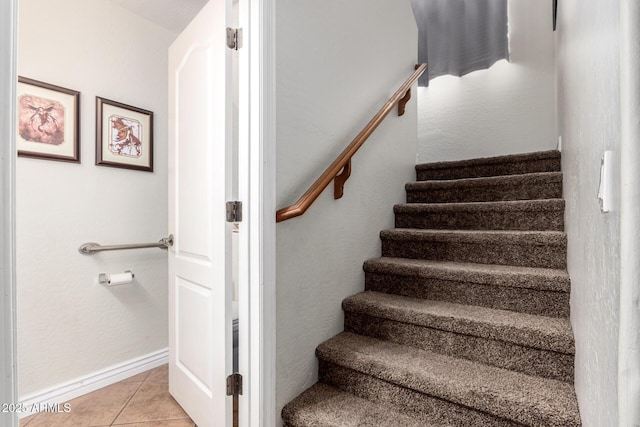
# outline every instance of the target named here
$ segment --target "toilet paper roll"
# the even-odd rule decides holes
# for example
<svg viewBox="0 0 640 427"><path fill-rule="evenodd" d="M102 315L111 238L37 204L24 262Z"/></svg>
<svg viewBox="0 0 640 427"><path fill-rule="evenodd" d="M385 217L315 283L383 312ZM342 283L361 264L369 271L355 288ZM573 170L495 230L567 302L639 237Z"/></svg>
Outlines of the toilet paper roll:
<svg viewBox="0 0 640 427"><path fill-rule="evenodd" d="M126 273L111 274L107 283L109 287L110 286L120 285L130 283L133 279L133 273L129 272L124 272Z"/></svg>

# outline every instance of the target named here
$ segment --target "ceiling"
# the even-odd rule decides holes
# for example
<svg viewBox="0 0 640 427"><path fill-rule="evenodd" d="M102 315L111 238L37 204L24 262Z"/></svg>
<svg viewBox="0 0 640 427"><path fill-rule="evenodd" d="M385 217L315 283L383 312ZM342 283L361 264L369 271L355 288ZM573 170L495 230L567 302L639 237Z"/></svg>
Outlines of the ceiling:
<svg viewBox="0 0 640 427"><path fill-rule="evenodd" d="M206 4L208 0L110 0L114 3L160 26L176 33L181 32L192 19L202 8Z"/></svg>

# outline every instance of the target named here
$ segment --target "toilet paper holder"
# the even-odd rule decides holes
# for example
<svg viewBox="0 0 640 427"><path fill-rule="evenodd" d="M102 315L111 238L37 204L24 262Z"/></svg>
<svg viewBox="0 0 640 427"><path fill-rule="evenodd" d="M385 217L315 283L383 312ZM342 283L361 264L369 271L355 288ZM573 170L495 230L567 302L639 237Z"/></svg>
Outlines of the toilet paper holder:
<svg viewBox="0 0 640 427"><path fill-rule="evenodd" d="M124 274L130 274L130 280L124 281L122 282L118 281L118 283L112 283L111 275L110 275L106 273L100 273L98 276L98 280L99 284L108 286L112 286L122 284L130 283L135 277L134 273L130 270L126 270L125 269Z"/></svg>

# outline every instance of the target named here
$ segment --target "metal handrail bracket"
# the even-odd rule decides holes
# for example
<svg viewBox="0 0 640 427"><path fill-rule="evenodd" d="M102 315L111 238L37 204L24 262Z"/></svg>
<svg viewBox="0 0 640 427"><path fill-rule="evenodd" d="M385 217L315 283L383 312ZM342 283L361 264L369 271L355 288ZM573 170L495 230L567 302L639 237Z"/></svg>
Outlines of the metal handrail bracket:
<svg viewBox="0 0 640 427"><path fill-rule="evenodd" d="M382 121L397 104L398 108L398 115L402 116L405 110L405 106L411 95L411 87L427 69L427 64L418 64L412 74L376 114L352 141L295 204L278 210L276 214L276 223L302 215L321 194L331 181L335 181L334 198L338 199L342 197L344 184L351 174L351 158L364 143Z"/></svg>
<svg viewBox="0 0 640 427"><path fill-rule="evenodd" d="M90 255L94 253L103 251L124 250L146 248L156 248L167 249L173 245L174 238L172 234L161 239L156 243L137 243L131 244L109 245L101 245L97 243L91 242L86 243L80 246L78 250L82 255Z"/></svg>

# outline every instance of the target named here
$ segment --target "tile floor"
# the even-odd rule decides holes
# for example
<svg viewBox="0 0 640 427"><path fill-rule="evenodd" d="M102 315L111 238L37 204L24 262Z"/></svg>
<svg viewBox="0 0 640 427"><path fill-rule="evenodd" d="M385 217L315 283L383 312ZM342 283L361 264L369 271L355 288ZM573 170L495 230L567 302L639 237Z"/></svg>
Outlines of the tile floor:
<svg viewBox="0 0 640 427"><path fill-rule="evenodd" d="M38 413L20 420L20 427L98 427L115 426L138 427L195 427L194 423L171 396L168 391L168 365L164 365L85 395L70 401L70 413Z"/></svg>

